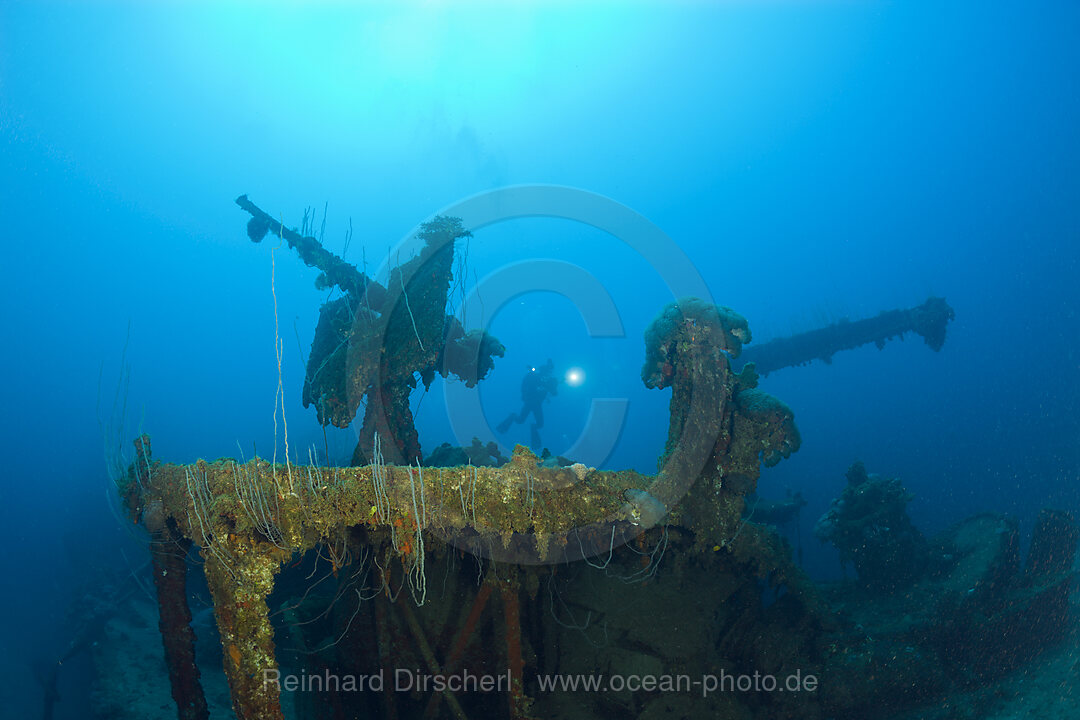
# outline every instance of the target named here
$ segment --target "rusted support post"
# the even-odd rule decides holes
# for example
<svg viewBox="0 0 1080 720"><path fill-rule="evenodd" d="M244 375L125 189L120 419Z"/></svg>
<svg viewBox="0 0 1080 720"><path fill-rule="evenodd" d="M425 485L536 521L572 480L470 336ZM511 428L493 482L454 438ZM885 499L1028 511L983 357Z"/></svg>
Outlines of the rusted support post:
<svg viewBox="0 0 1080 720"><path fill-rule="evenodd" d="M473 634L494 588L493 581L485 581L475 597L469 613L453 644L443 670L447 674L455 671ZM428 702L423 717L427 720L435 719L438 709L441 695L433 693Z"/></svg>
<svg viewBox="0 0 1080 720"><path fill-rule="evenodd" d="M388 613L391 602L384 596L374 598L374 609L376 628L377 649L381 671L385 673L391 670L394 656L390 631ZM392 687L384 683L383 694L385 717L389 720L397 720L396 704Z"/></svg>
<svg viewBox="0 0 1080 720"><path fill-rule="evenodd" d="M531 700L524 694L524 660L522 652L520 620L519 581L516 577L510 580L502 581L500 588L504 606L507 658L510 677L509 700L510 716L512 720L525 720L528 716L527 710Z"/></svg>
<svg viewBox="0 0 1080 720"><path fill-rule="evenodd" d="M385 464L408 465L421 462L422 456L418 433L414 424L414 419L409 403L410 393L414 387L407 382L393 381L372 389L368 392L363 424L352 460L353 467L368 464L373 456L373 443L376 432L383 441L381 450Z"/></svg>
<svg viewBox="0 0 1080 720"><path fill-rule="evenodd" d="M480 588L475 598L469 614L462 628L455 641L446 665L446 671L451 672L456 668L463 654L476 629L477 625L493 589L492 582L485 582Z"/></svg>
<svg viewBox="0 0 1080 720"><path fill-rule="evenodd" d="M439 664L419 622L408 601L401 603L401 612L430 673L434 675L441 675L443 671ZM449 689L444 688L441 693L446 699L451 712L457 720L468 720L459 702Z"/></svg>
<svg viewBox="0 0 1080 720"><path fill-rule="evenodd" d="M174 539L169 531L154 534L150 544L153 572L159 611L159 627L162 637L173 698L177 704L179 720L205 720L209 717L207 705L200 681L200 673L195 658L195 636L191 626L192 618L185 588L187 571L186 553L191 541L184 539Z"/></svg>
<svg viewBox="0 0 1080 720"><path fill-rule="evenodd" d="M224 667L230 688L234 711L240 720L284 720L280 703L279 675L274 651L273 630L270 622L266 598L272 590L275 576L281 564L269 554L259 554L259 547L253 546L242 555L237 554L232 567L227 567L212 553L204 553L205 569L224 650Z"/></svg>

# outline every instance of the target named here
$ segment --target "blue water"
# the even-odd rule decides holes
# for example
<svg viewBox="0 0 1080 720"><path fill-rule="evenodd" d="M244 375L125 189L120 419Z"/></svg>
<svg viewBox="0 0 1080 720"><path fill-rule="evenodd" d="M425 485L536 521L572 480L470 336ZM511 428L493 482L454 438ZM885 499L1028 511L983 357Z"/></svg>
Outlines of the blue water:
<svg viewBox="0 0 1080 720"><path fill-rule="evenodd" d="M580 188L624 204L664 231L689 258L716 301L745 315L757 341L944 296L957 312L940 354L915 339L838 354L832 364L782 370L761 385L794 409L803 449L762 476L760 493L778 497L789 487L808 497L804 526L844 487L843 470L858 457L873 471L898 476L916 496L911 515L929 533L982 509L1013 513L1027 526L1043 505L1080 511L1080 288L1080 134L1080 10L1074 4L936 3L525 4L322 6L13 3L0 5L0 227L4 350L0 355L5 499L0 508L1 706L5 717L35 717L40 706L30 664L58 655L70 637L63 615L103 567L139 566L145 557L106 505L109 483L99 419L110 420L117 387L127 387L124 448L140 429L152 434L157 458L180 462L273 448L276 387L274 277L286 413L292 447L324 446L314 412L299 404L304 365L324 293L293 253L248 241L235 197L242 193L292 227L308 206L327 209L325 245L340 254L350 219L355 232L345 259L374 269L419 222L477 192L535 182ZM563 388L546 408L545 444L562 453L585 427L591 398L627 398L627 421L603 467L653 471L666 434L668 394L641 386L642 331L672 294L650 264L608 233L568 220L532 217L479 229L469 244L469 283L520 260L551 258L581 266L608 290L625 328L623 337L591 338L574 304L552 292L528 292L499 307L469 305L470 322L485 322L509 350L480 392L492 424L515 408L524 369L551 356L559 370L584 368L583 385ZM453 437L439 380L425 398L414 396L421 441L426 451ZM805 565L818 578L839 573L832 549L807 541ZM77 717L86 666L70 678L58 717ZM351 429L329 433L330 459L347 463L356 439ZM503 442L528 440L520 425Z"/></svg>

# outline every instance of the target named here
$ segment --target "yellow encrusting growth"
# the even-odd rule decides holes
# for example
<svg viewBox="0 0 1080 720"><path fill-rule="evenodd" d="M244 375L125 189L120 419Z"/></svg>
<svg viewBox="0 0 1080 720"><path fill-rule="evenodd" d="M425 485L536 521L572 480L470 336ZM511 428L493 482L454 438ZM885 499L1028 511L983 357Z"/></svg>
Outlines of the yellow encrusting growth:
<svg viewBox="0 0 1080 720"><path fill-rule="evenodd" d="M283 563L324 543L328 546L348 528L363 528L364 543L385 559L385 579L395 558L402 566L414 603L423 605L426 595L425 555L441 542L493 554L513 552L518 559L544 562L554 548L566 546L568 532L587 533L589 527L633 527L626 514L625 491L646 488L653 478L630 471L591 471L585 484L574 469L542 467L528 449L518 446L513 461L501 467L424 468L373 463L365 467L331 468L316 466L292 467L296 481L291 492L281 492L278 478L289 469L257 458L245 462L229 459L181 465L144 461L145 469L127 485L128 503L140 521L141 508L156 507L181 536L193 539L200 548L226 655L225 666L235 706L270 720L281 717L277 690L262 683L263 672L276 668L272 628L265 603Z"/></svg>

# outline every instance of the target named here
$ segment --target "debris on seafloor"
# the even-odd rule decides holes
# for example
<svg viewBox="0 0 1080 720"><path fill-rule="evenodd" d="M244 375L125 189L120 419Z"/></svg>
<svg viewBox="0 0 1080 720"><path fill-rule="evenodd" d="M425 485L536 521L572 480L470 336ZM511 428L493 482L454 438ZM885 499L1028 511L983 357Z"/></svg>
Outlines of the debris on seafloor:
<svg viewBox="0 0 1080 720"><path fill-rule="evenodd" d="M848 470L845 490L819 522L814 532L835 545L856 568L857 580L826 587L825 594L841 625L828 644L823 692L829 692L835 705L849 713L881 713L919 706L922 717L950 717L942 706L931 708L936 700L985 688L1062 641L1073 631L1068 600L1077 574L1073 569L1080 528L1068 513L1046 509L1039 516L1025 565L1021 564L1018 523L1004 515L986 512L964 520L937 536L926 540L912 525L905 508L911 496L896 479L868 473L860 461Z"/></svg>
<svg viewBox="0 0 1080 720"><path fill-rule="evenodd" d="M915 527L907 513L907 504L913 497L896 478L889 478L867 473L862 461L857 461L846 471L847 484L841 495L818 521L814 529L817 537L834 545L840 553L841 562L853 564L860 581L870 588L881 591L888 591L909 584L926 564L928 551L924 537Z"/></svg>

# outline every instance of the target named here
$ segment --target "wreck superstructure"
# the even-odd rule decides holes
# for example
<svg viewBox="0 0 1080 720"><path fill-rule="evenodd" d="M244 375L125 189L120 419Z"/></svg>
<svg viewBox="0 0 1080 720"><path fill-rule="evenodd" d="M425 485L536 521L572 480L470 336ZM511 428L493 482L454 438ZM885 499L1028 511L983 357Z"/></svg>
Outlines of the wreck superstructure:
<svg viewBox="0 0 1080 720"><path fill-rule="evenodd" d="M797 452L801 441L791 408L759 388L755 363L736 364L751 336L748 321L732 309L685 297L664 307L646 331L641 381L649 388L671 389L668 436L656 474L597 469L517 447L508 460L476 438L471 448L439 447L426 464L407 399L417 383L452 374L470 387L483 380L505 348L485 330L467 331L447 310L455 243L470 234L456 218L437 217L420 228L420 251L380 285L303 233L288 229L241 195L252 241L275 235L321 272L317 285L342 291L322 307L304 381L304 404L315 408L320 424L351 425L361 405L365 408L351 467L252 458L225 458L179 466L155 459L148 436L140 436L120 492L131 519L147 528L170 684L181 720L208 718L186 591L191 552L197 552L210 589L233 710L239 718L438 717L507 717L518 720L564 714L566 697L542 692L533 679L540 674L607 671L620 676L665 673L702 677L720 669L821 677L827 694L673 697L637 692L576 697L571 713L617 711L637 716L832 717L869 706L854 688L881 663L881 649L899 646L933 627L969 633L984 611L1023 617L1027 607L1053 606L1059 618L1065 613L1076 526L1063 514L1046 515L1029 565L1039 582L1017 577L1013 541L989 542L1004 521L973 521L923 551L942 556L929 580L915 571L886 586L952 598L960 580L984 583L976 602L961 596L955 618L915 617L912 628L858 630L850 617L870 628L871 600L854 608L816 587L795 563L784 539L746 508L762 470ZM941 299L774 345L768 371L915 330L938 350L953 312ZM396 669L436 676L462 671L505 674L506 684L491 696L448 689L290 695L287 709L277 681L283 673L379 673ZM926 699L880 682L874 697L901 707ZM864 534L866 522L837 514L834 525ZM436 458L457 458L466 464L441 468ZM907 670L909 680L928 667Z"/></svg>
<svg viewBox="0 0 1080 720"><path fill-rule="evenodd" d="M745 322L731 311L688 298L667 306L648 333L643 380L652 387L673 387L671 432L658 475L546 464L520 445L508 463L495 467L425 468L407 400L416 381L451 372L471 385L484 377L503 347L484 331L466 332L445 310L455 241L469 234L454 218L437 218L421 228L421 254L391 272L391 283L381 286L329 252L314 239L282 226L243 196L236 202L251 215L247 234L256 242L269 233L296 250L304 262L321 269L320 287L336 285L343 294L323 307L305 379L304 402L315 406L322 424L348 425L365 397L365 413L352 468L230 459L179 466L154 459L148 437L141 437L122 493L131 516L151 533L163 629L174 694L182 718L205 717L184 597L184 549L197 546L212 595L234 710L243 718L282 718L278 691L263 678L278 667L269 598L281 568L313 551L326 558L335 576L363 557L375 589L366 600L374 605L378 657L388 662L387 613L398 615L430 671L443 667L433 654L421 614L427 600L427 565L435 558L466 551L486 560L504 602L504 654L512 679L508 711L516 719L527 715L518 595L535 589L552 564L612 554L631 540L651 549L641 579L655 572L658 550L667 546L670 527L692 534L697 552L737 552L754 541L756 531L744 529L742 498L754 489L762 458L771 464L799 447L791 410L756 389L752 371L735 376L728 362L748 336ZM745 552L762 565L759 572L807 589L809 584L781 552Z"/></svg>

